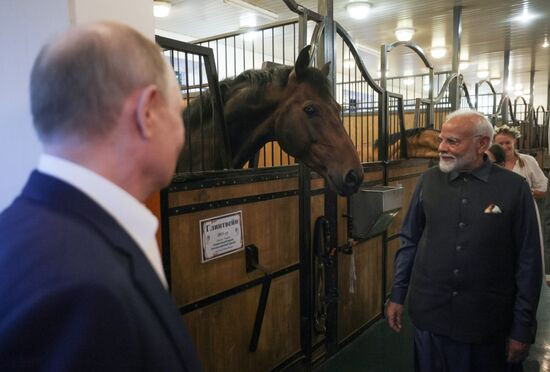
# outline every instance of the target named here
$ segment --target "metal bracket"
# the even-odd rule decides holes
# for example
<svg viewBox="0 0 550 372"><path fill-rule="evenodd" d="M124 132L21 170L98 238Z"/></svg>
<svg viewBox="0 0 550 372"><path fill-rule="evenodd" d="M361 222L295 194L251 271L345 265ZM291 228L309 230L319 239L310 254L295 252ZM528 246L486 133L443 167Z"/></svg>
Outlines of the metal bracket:
<svg viewBox="0 0 550 372"><path fill-rule="evenodd" d="M255 352L257 348L266 307L272 278L272 273L264 267L259 264L259 259L258 248L252 244L245 247L246 272L248 273L257 269L264 273L263 283L257 310L251 339L249 349L251 352Z"/></svg>

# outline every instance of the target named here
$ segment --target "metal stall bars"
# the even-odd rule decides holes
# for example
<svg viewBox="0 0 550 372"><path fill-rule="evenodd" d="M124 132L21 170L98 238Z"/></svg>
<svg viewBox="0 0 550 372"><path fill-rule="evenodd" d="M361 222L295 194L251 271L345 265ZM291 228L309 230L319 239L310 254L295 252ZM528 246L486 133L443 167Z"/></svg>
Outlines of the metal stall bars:
<svg viewBox="0 0 550 372"><path fill-rule="evenodd" d="M479 80L475 85L475 109L485 114L493 125L494 127L496 124L497 114L497 103L499 100L499 96L503 96L501 93L497 93L492 83L488 80Z"/></svg>
<svg viewBox="0 0 550 372"><path fill-rule="evenodd" d="M456 81L458 86L459 102L461 103L461 107L474 109L474 106L471 102L469 94L462 75L458 73L450 73L448 76L436 98L434 98L435 118L434 129L440 130L442 125L445 121L446 117L452 110L452 106L449 99L450 95L450 90L453 85L452 83Z"/></svg>
<svg viewBox="0 0 550 372"><path fill-rule="evenodd" d="M537 127L537 147L542 148L549 148L548 141L548 120L550 116L543 106L539 105L535 112L535 120Z"/></svg>
<svg viewBox="0 0 550 372"><path fill-rule="evenodd" d="M336 23L337 38L336 43L339 57L336 64L337 75L336 80L336 99L341 105L341 111L342 121L352 141L355 145L361 162L366 163L383 160L383 153L379 145L379 129L382 125L383 116L382 114L383 90L375 81L368 72L361 58L350 37L340 24Z"/></svg>
<svg viewBox="0 0 550 372"><path fill-rule="evenodd" d="M401 138L400 143L404 144L406 142L405 135L405 128L403 107L401 110L390 111L387 106L392 99L397 100L401 99L401 106L403 106L403 98L395 95L392 96L388 95L388 81L387 77L388 55L392 50L398 47L403 46L408 48L415 52L429 70L428 79L429 88L428 93L428 100L417 104L415 100L415 108L420 109L421 104L428 106L427 122L429 127L433 127L434 119L433 90L434 84L434 69L421 47L413 42L403 42L399 41L391 44L383 44L381 47L381 73L380 86L386 93L384 100L384 113L382 130L380 134L385 148L388 149L388 139L393 135L400 133ZM397 116L390 119L393 122L399 122L399 125L388 126L391 114ZM400 149L399 154L396 158L403 158L407 155ZM397 160L395 159L390 159L386 153L383 160ZM387 174L385 177L385 184L387 184Z"/></svg>
<svg viewBox="0 0 550 372"><path fill-rule="evenodd" d="M207 47L213 50L220 80L234 78L246 70L255 69L267 69L283 65L293 66L299 51L299 25L297 20L291 20L271 24L256 28L239 31L193 41L198 45ZM276 142L268 142L259 152L254 159L246 167L250 168L292 165L297 161L291 156L285 153Z"/></svg>
<svg viewBox="0 0 550 372"><path fill-rule="evenodd" d="M514 99L513 110L515 125L519 126L520 132L522 136L519 141L518 149L528 149L532 147L532 136L533 138L531 118L529 114L529 105L523 96L519 96Z"/></svg>
<svg viewBox="0 0 550 372"><path fill-rule="evenodd" d="M230 168L232 153L224 120L222 104L213 54L211 49L198 46L188 45L185 51L178 50L179 43L173 40L157 36L156 40L163 49L164 56L169 60L175 71L182 95L182 106L186 107L190 101L195 99L199 104L198 112L192 114L191 110L184 110L184 119L186 123L196 122L193 130L186 130L186 143L178 162L177 173L193 173L216 169ZM211 112L211 120L204 119L204 112ZM194 136L193 141L190 136Z"/></svg>

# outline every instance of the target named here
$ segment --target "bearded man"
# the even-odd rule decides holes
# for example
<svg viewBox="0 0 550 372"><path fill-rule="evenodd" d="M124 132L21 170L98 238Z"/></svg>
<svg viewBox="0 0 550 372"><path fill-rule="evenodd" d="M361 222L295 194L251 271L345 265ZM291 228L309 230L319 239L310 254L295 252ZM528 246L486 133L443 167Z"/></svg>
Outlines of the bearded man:
<svg viewBox="0 0 550 372"><path fill-rule="evenodd" d="M493 127L482 113L468 110L459 110L449 115L441 130L439 150L440 156L439 167L431 168L421 176L414 193L400 233L401 245L395 257L395 276L386 314L390 328L397 332L401 330L403 304L408 294L408 311L414 327L415 357L415 370L420 372L481 372L522 371L522 364L536 335L536 315L542 279L540 241L533 197L524 178L490 162L485 154L493 137Z"/></svg>

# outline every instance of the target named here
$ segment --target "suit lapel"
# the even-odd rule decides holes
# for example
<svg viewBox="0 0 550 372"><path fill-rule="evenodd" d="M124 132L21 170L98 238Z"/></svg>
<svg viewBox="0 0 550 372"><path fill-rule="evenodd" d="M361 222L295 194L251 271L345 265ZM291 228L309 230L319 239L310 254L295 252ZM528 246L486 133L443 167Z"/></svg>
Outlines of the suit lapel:
<svg viewBox="0 0 550 372"><path fill-rule="evenodd" d="M133 268L131 274L137 287L159 318L173 341L180 357L187 370L194 371L200 369L191 340L186 331L182 331L183 323L180 315L169 295L139 247L113 218L95 202L82 192L70 185L56 178L34 171L31 176L22 193L23 197L33 199L51 207L51 208L69 213L85 220L96 228L101 235L111 242L114 248L123 252L130 260Z"/></svg>

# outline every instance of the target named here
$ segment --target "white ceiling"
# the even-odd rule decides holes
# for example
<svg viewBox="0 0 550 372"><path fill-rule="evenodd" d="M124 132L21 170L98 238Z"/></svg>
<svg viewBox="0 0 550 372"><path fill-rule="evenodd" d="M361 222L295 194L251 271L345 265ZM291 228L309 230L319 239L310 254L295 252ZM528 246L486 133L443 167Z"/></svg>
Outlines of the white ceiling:
<svg viewBox="0 0 550 372"><path fill-rule="evenodd" d="M532 63L535 71L535 106L542 105L546 106L550 72L550 48L541 48L545 34L550 33L550 0L372 0L373 7L368 17L360 21L351 19L344 8L348 0L334 0L334 17L348 32L356 42L366 47L360 50L371 75L377 77L380 44L395 42L394 31L399 22L411 20L416 31L413 40L428 52L434 38L443 39L448 51L446 58L436 60L430 57L436 71L450 70L451 64L453 18L453 6L462 5L462 55L467 54L471 65L463 72L467 83L471 86L480 79L475 75L478 69L489 70L491 77L503 77L504 49L511 49L510 73L512 85L521 84L521 90L528 92ZM221 0L172 0L172 13L166 18L156 20L157 32L187 41L205 38L239 30L239 19L248 11L233 5L226 4ZM406 48L399 48L390 54L390 76L400 76L424 72L418 58ZM282 0L245 0L248 2L276 13L279 21L296 18L295 14L290 12ZM528 25L511 19L522 13L524 4L528 6L529 12L537 16ZM317 12L317 0L304 0L296 2ZM258 25L273 23L270 19L258 16ZM497 86L497 91L502 91L502 86Z"/></svg>

